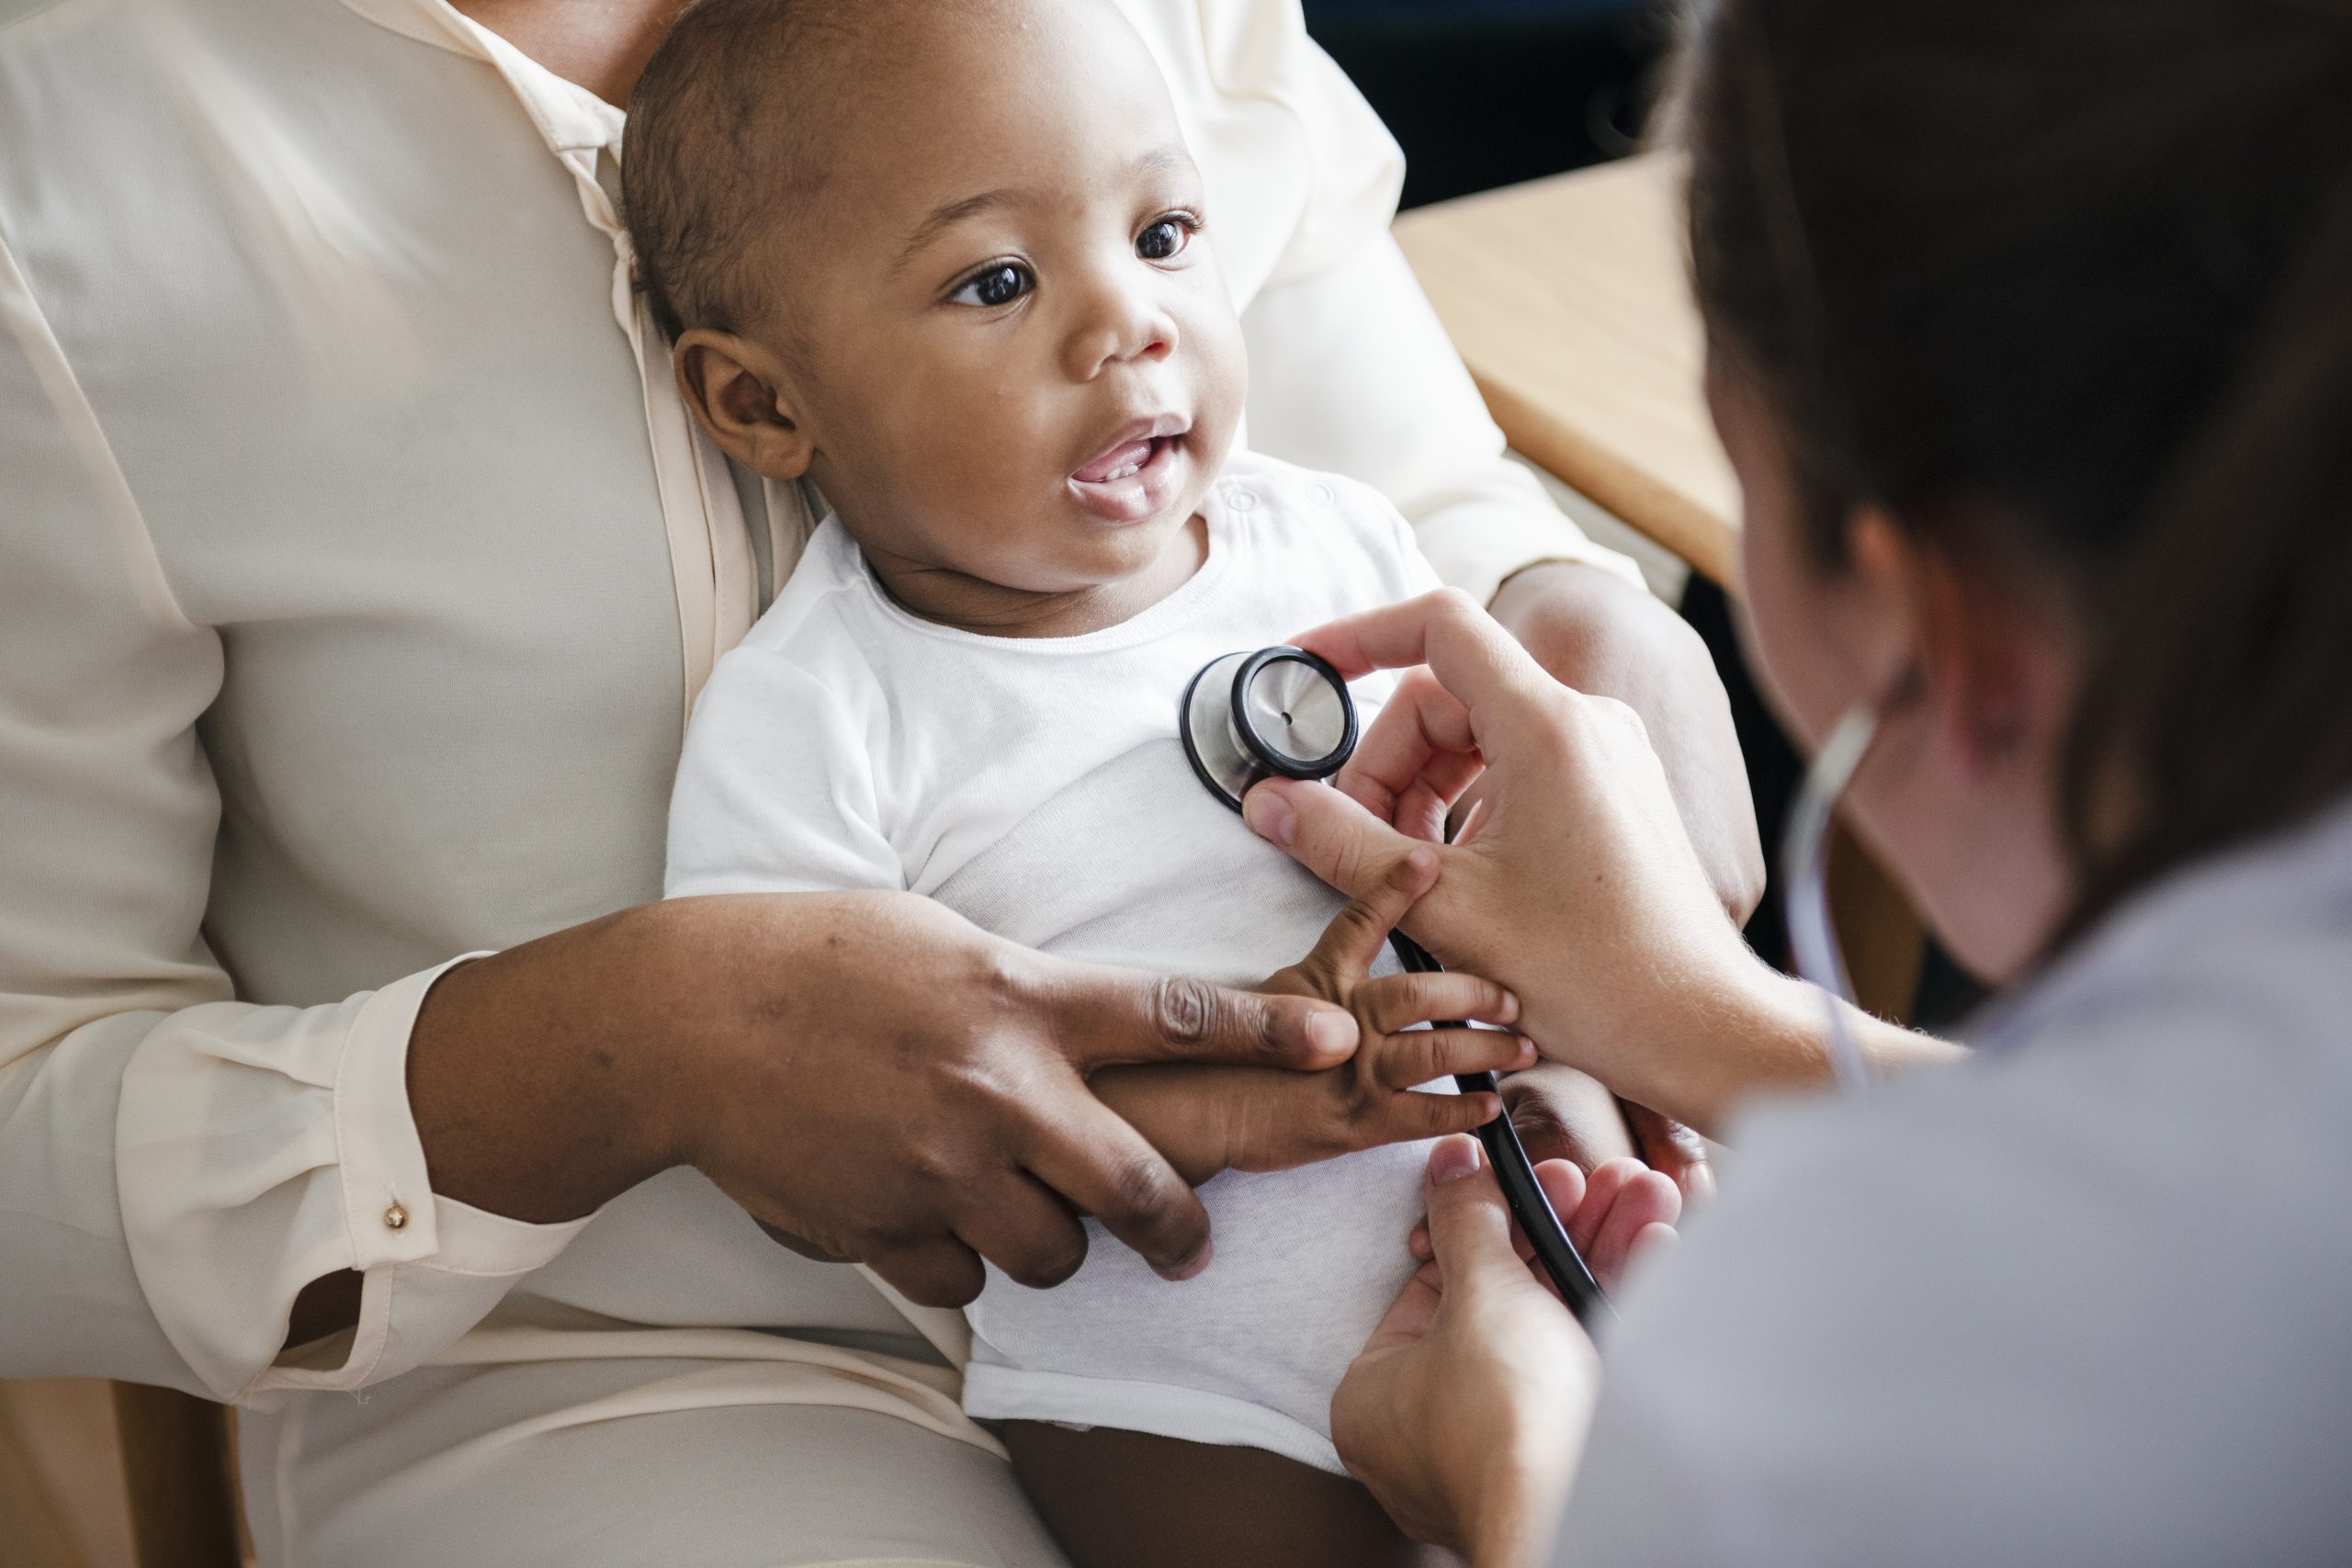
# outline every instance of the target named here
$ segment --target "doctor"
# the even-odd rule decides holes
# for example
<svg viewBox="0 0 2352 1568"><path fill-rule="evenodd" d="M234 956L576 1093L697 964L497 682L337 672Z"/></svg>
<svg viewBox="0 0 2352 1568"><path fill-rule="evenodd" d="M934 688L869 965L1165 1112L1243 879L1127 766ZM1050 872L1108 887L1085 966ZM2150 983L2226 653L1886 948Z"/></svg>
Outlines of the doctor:
<svg viewBox="0 0 2352 1568"><path fill-rule="evenodd" d="M1348 670L1428 663L1434 674L1381 716L1340 792L1269 783L1247 801L1251 824L1344 887L1378 874L1484 758L1484 817L1408 923L1442 959L1508 983L1544 1051L1743 1146L1725 1200L1628 1294L1601 1359L1512 1255L1502 1205L1466 1139L1443 1145L1430 1164L1434 1261L1398 1302L1334 1403L1339 1447L1402 1522L1492 1568L1529 1564L2275 1564L2352 1562L2352 10L2280 0L1722 0L1700 31L1690 106L1691 228L1717 422L1747 491L1745 579L1754 648L1783 714L1817 747L1843 714L1875 713L1879 733L1849 795L1855 819L1958 955L2008 992L1972 1032L1976 1056L1856 1017L1850 1028L1883 1084L1863 1100L1759 1106L1767 1093L1823 1084L1826 995L1759 966L1711 900L1639 723L1620 705L1559 688L1460 598L1427 600L1316 632L1307 643Z"/></svg>

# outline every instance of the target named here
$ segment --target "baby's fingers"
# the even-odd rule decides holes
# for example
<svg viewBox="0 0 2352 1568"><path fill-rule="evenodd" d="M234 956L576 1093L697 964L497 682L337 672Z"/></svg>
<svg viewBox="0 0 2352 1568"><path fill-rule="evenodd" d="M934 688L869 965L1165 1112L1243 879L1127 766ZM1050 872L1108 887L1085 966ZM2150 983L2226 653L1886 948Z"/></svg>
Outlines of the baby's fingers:
<svg viewBox="0 0 2352 1568"><path fill-rule="evenodd" d="M1446 1029L1415 1030L1395 1034L1372 1033L1360 1050L1360 1061L1367 1058L1376 1082L1386 1089L1402 1090L1445 1077L1465 1073L1514 1071L1532 1065L1536 1055L1532 1043L1504 1030Z"/></svg>
<svg viewBox="0 0 2352 1568"><path fill-rule="evenodd" d="M1369 892L1350 901L1329 923L1313 950L1293 971L1303 974L1318 993L1342 1002L1379 956L1389 932L1439 877L1437 852L1423 846L1413 850L1392 863Z"/></svg>
<svg viewBox="0 0 2352 1568"><path fill-rule="evenodd" d="M1385 975L1357 987L1352 1001L1360 1021L1380 1034L1392 1034L1422 1023L1466 1021L1508 1025L1518 1018L1518 1000L1500 986L1475 976L1451 972Z"/></svg>
<svg viewBox="0 0 2352 1568"><path fill-rule="evenodd" d="M1375 1105L1355 1117L1356 1143L1364 1147L1400 1142L1419 1141L1475 1131L1503 1113L1499 1095L1485 1092L1461 1094L1405 1092L1383 1095Z"/></svg>

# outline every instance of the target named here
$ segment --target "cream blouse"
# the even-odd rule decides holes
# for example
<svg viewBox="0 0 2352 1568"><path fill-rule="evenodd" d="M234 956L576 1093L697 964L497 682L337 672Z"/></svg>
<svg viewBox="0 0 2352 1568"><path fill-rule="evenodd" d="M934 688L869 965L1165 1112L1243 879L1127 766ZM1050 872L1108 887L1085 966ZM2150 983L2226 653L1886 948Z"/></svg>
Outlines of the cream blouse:
<svg viewBox="0 0 2352 1568"><path fill-rule="evenodd" d="M905 1332L906 1321L861 1277L775 1249L698 1175L676 1170L572 1225L521 1224L435 1194L404 1095L404 1050L419 1000L442 967L659 895L667 788L694 694L794 560L808 521L797 494L732 472L684 416L660 342L633 297L609 195L624 117L433 0L0 0L0 1375L96 1372L232 1397L366 1385L427 1361L564 1356L617 1325L718 1337L750 1326ZM1608 563L1516 468L1386 233L1402 164L1368 107L1305 36L1296 6L1250 0L1122 0L1163 63L1204 173L1254 370L1248 434L1261 451L1365 478L1396 499L1444 576L1483 596L1523 563L1563 558ZM346 1342L280 1363L291 1300L311 1279L348 1268L366 1275L361 1321Z"/></svg>

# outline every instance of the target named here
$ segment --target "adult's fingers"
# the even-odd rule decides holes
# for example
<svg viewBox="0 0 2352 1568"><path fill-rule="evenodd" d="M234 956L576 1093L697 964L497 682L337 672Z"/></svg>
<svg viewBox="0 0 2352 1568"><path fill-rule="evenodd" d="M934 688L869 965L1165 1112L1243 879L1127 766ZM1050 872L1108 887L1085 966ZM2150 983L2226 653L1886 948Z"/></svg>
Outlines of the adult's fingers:
<svg viewBox="0 0 2352 1568"><path fill-rule="evenodd" d="M1449 1298L1476 1291L1487 1281L1509 1272L1525 1280L1527 1272L1513 1248L1509 1209L1475 1138L1459 1134L1441 1140L1430 1156L1426 1193L1427 1220L1434 1255Z"/></svg>
<svg viewBox="0 0 2352 1568"><path fill-rule="evenodd" d="M1426 847L1409 852L1388 863L1368 890L1354 898L1332 919L1302 966L1324 977L1353 981L1365 976L1379 955L1388 935L1416 902L1439 878L1439 862L1436 851ZM1402 1023L1384 1027L1401 1028Z"/></svg>
<svg viewBox="0 0 2352 1568"><path fill-rule="evenodd" d="M1446 971L1385 976L1364 984L1356 992L1355 1004L1372 1029L1390 1034L1421 1023L1464 1021L1508 1026L1518 1015L1517 999L1501 986L1473 975Z"/></svg>
<svg viewBox="0 0 2352 1568"><path fill-rule="evenodd" d="M1284 850L1326 883L1354 897L1372 893L1396 862L1428 847L1373 816L1360 803L1338 791L1286 779L1270 779L1253 787L1244 798L1244 816L1250 829Z"/></svg>
<svg viewBox="0 0 2352 1568"><path fill-rule="evenodd" d="M1206 1265L1210 1242L1208 1215L1193 1190L1139 1132L1081 1087L1073 1085L1033 1123L1033 1137L1017 1156L1032 1175L1080 1213L1092 1215L1167 1279L1187 1279Z"/></svg>
<svg viewBox="0 0 2352 1568"><path fill-rule="evenodd" d="M1429 665L1439 681L1473 712L1503 697L1510 689L1554 684L1538 662L1471 597L1458 590L1447 589L1332 622L1294 639L1296 645L1323 656L1351 680L1374 669Z"/></svg>
<svg viewBox="0 0 2352 1568"><path fill-rule="evenodd" d="M1556 1063L1544 1063L1513 1077L1504 1087L1504 1095L1521 1142L1533 1160L1567 1159L1587 1171L1607 1160L1634 1155L1637 1148L1616 1098L1606 1087L1586 1074Z"/></svg>
<svg viewBox="0 0 2352 1568"><path fill-rule="evenodd" d="M1605 1290L1613 1290L1622 1282L1631 1261L1657 1245L1657 1231L1670 1233L1681 1209L1679 1190L1666 1177L1631 1158L1606 1162L1594 1170L1589 1179L1573 1184L1581 1201L1563 1198L1570 1186L1557 1173L1574 1171L1563 1162L1546 1162L1537 1167L1537 1175L1564 1219L1570 1236Z"/></svg>
<svg viewBox="0 0 2352 1568"><path fill-rule="evenodd" d="M1407 835L1442 842L1445 812L1483 768L1464 705L1424 668L1409 671L1367 728L1353 756L1333 781L1340 789Z"/></svg>
<svg viewBox="0 0 2352 1568"><path fill-rule="evenodd" d="M1535 1162L1534 1171L1556 1215L1574 1215L1583 1200L1586 1190L1583 1172L1577 1166L1565 1159L1547 1159ZM1426 1262L1435 1255L1426 1217L1408 1237L1408 1251L1416 1259ZM1511 1242L1515 1255L1525 1264L1533 1262L1533 1248L1515 1222L1511 1228Z"/></svg>
<svg viewBox="0 0 2352 1568"><path fill-rule="evenodd" d="M1088 1253L1084 1228L1069 1205L1055 1192L1024 1172L1014 1172L982 1195L956 1230L959 1239L1021 1285L1041 1289L1060 1284L1076 1272Z"/></svg>
<svg viewBox="0 0 2352 1568"><path fill-rule="evenodd" d="M1156 976L1109 967L1056 963L1043 984L1045 1007L1064 1053L1082 1075L1097 1066L1159 1061L1194 1061L1318 1070L1346 1060L1355 1048L1359 1030L1347 1010L1317 998L1239 990L1189 977Z"/></svg>
<svg viewBox="0 0 2352 1568"><path fill-rule="evenodd" d="M1623 1102L1623 1115L1643 1160L1675 1182L1686 1201L1702 1201L1714 1194L1715 1185L1707 1143L1695 1130L1633 1102Z"/></svg>
<svg viewBox="0 0 2352 1568"><path fill-rule="evenodd" d="M986 1279L978 1256L960 1242L943 1236L878 1250L865 1259L868 1266L901 1293L919 1305L958 1309L978 1296Z"/></svg>

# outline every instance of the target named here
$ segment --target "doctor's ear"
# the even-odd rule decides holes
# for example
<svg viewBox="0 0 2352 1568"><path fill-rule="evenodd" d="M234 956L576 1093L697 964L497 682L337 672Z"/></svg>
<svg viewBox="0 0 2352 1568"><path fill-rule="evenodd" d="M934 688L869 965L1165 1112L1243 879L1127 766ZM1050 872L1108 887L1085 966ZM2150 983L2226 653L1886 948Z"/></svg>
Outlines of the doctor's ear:
<svg viewBox="0 0 2352 1568"><path fill-rule="evenodd" d="M2071 710L2073 661L2068 646L2049 628L2067 623L2063 607L2040 602L2048 592L1991 545L1970 542L1967 530L1939 530L1930 536L1905 529L1881 510L1858 510L1849 526L1849 554L1855 572L1885 610L1873 654L1884 665L1872 688L1883 693L1907 680L1914 682L1935 735L1968 772L1982 779L2020 761L2037 766L2056 744Z"/></svg>
<svg viewBox="0 0 2352 1568"><path fill-rule="evenodd" d="M778 355L744 337L707 328L692 328L682 334L674 346L673 362L681 394L695 416L727 457L763 478L785 480L799 478L809 467L814 448L805 424L797 416L786 368Z"/></svg>

